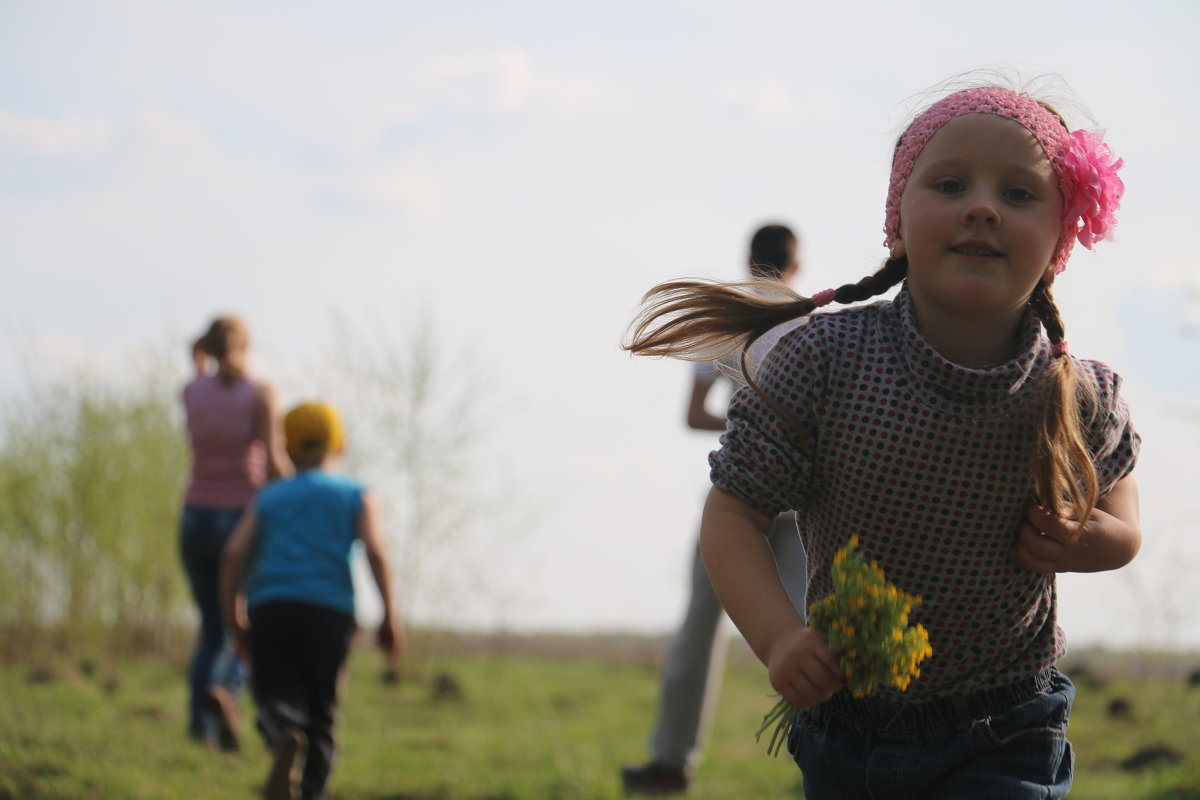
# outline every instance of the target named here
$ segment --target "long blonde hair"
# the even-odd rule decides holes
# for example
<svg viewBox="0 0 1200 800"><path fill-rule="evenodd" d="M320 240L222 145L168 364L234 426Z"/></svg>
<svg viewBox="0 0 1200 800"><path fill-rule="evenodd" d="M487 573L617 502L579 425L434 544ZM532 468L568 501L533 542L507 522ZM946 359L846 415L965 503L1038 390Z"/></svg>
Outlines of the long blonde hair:
<svg viewBox="0 0 1200 800"><path fill-rule="evenodd" d="M710 360L740 349L744 374L750 386L786 420L794 418L760 389L747 362L754 341L779 324L810 315L817 307L812 299L779 287L758 282L726 284L697 280L679 280L660 284L648 290L621 346L635 355L666 356L695 361ZM1088 427L1097 410L1092 381L1081 380L1077 366L1068 356L1055 357L1047 373L1053 382L1045 407L1035 426L1036 443L1030 466L1031 492L1039 503L1056 515L1086 521L1099 498L1098 483L1089 442ZM844 305L876 297L902 281L907 273L907 257L888 259L877 272L834 290L833 300ZM1047 283L1039 283L1028 302L1044 326L1051 344L1065 342L1064 325Z"/></svg>

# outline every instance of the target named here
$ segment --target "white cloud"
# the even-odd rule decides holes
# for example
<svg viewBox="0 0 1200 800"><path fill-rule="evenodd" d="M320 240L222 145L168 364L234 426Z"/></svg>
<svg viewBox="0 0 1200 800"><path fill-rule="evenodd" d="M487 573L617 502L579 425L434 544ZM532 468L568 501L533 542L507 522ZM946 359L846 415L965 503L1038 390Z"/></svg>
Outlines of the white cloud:
<svg viewBox="0 0 1200 800"><path fill-rule="evenodd" d="M572 109L593 107L610 101L617 93L609 83L593 78L550 73L538 68L529 52L522 48L507 46L470 54L450 54L433 57L414 67L406 79L386 88L386 97L379 97L379 87L366 90L362 105L373 109L386 108L386 114L343 134L342 144L335 149L351 158L368 153L398 128L421 123L459 124L464 120L480 121L502 119L533 108Z"/></svg>
<svg viewBox="0 0 1200 800"><path fill-rule="evenodd" d="M432 96L456 111L481 112L509 112L525 106L534 92L535 73L530 56L525 51L514 48L503 48L492 52L472 56L442 57L433 60L426 68L429 81L427 88Z"/></svg>
<svg viewBox="0 0 1200 800"><path fill-rule="evenodd" d="M195 120L153 108L143 108L136 112L133 118L133 126L143 145L148 145L155 150L171 153L189 153L195 155L214 155L220 148L214 136Z"/></svg>
<svg viewBox="0 0 1200 800"><path fill-rule="evenodd" d="M9 146L22 152L49 159L69 159L90 158L101 154L107 150L112 140L112 125L107 120L70 117L56 119L41 117L24 116L7 109L0 109L0 147Z"/></svg>
<svg viewBox="0 0 1200 800"><path fill-rule="evenodd" d="M451 166L435 155L445 155L446 138L437 134L449 132L454 139L480 139L495 135L494 126L524 125L512 119L526 110L563 109L576 110L603 104L615 96L610 87L601 81L540 71L527 50L508 46L471 54L442 55L429 58L413 70L407 81L393 88L386 115L342 132L340 141L331 144L331 149L344 163L341 174L325 185L333 194L360 203L403 208L425 220L444 217L450 204Z"/></svg>
<svg viewBox="0 0 1200 800"><path fill-rule="evenodd" d="M789 89L780 83L772 81L763 81L751 84L739 84L729 83L722 87L722 94L730 102L747 110L755 117L763 120L792 121L800 117L800 104Z"/></svg>
<svg viewBox="0 0 1200 800"><path fill-rule="evenodd" d="M536 67L532 55L523 48L508 46L477 54L444 56L431 59L421 71L421 92L433 103L461 113L478 114L505 114L520 110L539 102L570 107L601 102L612 94L602 82L586 78L550 74Z"/></svg>
<svg viewBox="0 0 1200 800"><path fill-rule="evenodd" d="M762 80L754 82L742 83L726 82L720 91L727 101L761 121L776 122L817 121L824 125L838 121L843 113L842 103L835 92L822 88L809 89L801 97L783 82L772 80Z"/></svg>
<svg viewBox="0 0 1200 800"><path fill-rule="evenodd" d="M360 168L348 175L334 180L332 188L335 192L356 201L374 205L399 206L425 219L440 217L446 212L448 202L447 191L443 182L427 160L415 154L410 154L390 164Z"/></svg>

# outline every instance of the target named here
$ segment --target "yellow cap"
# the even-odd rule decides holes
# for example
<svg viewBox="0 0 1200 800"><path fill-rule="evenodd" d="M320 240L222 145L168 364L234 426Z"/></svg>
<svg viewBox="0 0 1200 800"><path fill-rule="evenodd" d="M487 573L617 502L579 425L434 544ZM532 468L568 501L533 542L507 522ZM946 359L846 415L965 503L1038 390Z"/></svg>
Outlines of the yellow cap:
<svg viewBox="0 0 1200 800"><path fill-rule="evenodd" d="M336 453L341 451L344 440L341 420L336 410L331 404L311 401L302 403L288 412L284 418L284 426L287 452L294 458L319 458L328 453Z"/></svg>

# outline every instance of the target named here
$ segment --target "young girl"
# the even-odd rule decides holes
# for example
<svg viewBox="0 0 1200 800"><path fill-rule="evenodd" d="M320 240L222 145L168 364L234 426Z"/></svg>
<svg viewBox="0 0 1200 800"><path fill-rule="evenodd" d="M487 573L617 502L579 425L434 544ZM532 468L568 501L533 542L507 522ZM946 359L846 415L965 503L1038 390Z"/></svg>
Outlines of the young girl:
<svg viewBox="0 0 1200 800"><path fill-rule="evenodd" d="M808 798L1042 798L1066 795L1074 761L1064 733L1075 688L1053 665L1065 650L1057 618L1055 572L1113 570L1131 561L1140 546L1137 489L1130 475L1139 446L1115 374L1104 364L1071 357L1051 287L1077 239L1087 247L1107 236L1123 189L1107 147L1092 132L1070 131L1054 110L1024 94L995 86L954 92L920 114L897 142L886 208L887 263L871 277L805 298L766 300L749 286L680 281L653 288L627 347L636 354L708 358L831 302L863 301L902 283L895 299L819 315L779 339L751 383L731 401L722 449L710 455L713 484L702 523L701 546L714 588L726 609L766 667L773 687L800 711L787 744L802 771ZM864 699L851 696L836 656L789 602L762 534L775 514L796 509L808 561L810 600L830 593L833 553L857 533L863 550L899 588L924 598L912 619L928 628L933 652L906 693L881 687Z"/></svg>

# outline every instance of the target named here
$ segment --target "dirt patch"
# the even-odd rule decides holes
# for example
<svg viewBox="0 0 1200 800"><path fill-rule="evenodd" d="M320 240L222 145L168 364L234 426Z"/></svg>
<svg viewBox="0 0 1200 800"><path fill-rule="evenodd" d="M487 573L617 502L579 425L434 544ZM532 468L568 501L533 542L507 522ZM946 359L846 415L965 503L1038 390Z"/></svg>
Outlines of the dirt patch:
<svg viewBox="0 0 1200 800"><path fill-rule="evenodd" d="M1167 745L1157 744L1142 748L1118 764L1122 770L1133 772L1180 764L1184 761L1184 755Z"/></svg>

